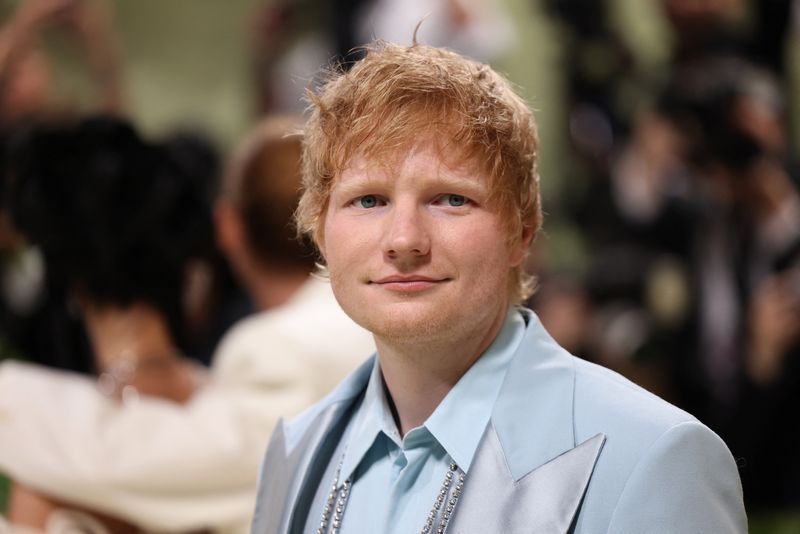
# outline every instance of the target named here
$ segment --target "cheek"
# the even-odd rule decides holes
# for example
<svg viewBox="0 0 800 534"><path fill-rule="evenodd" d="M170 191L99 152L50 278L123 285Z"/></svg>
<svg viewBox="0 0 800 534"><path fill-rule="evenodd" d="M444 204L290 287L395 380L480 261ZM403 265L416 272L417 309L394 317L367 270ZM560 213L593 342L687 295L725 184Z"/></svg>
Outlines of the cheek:
<svg viewBox="0 0 800 534"><path fill-rule="evenodd" d="M318 239L320 250L329 268L332 257L335 262L339 255L339 249L342 243L341 234L342 225L337 217L333 216L330 210L326 210L322 223L319 228Z"/></svg>
<svg viewBox="0 0 800 534"><path fill-rule="evenodd" d="M467 247L474 250L477 254L481 254L491 259L492 262L508 262L514 257L514 248L509 245L508 231L495 216L487 216L478 220L469 228L465 230L465 243Z"/></svg>
<svg viewBox="0 0 800 534"><path fill-rule="evenodd" d="M345 221L342 217L328 216L323 227L322 252L329 270L331 274L352 272L352 265L363 264L367 241L364 227L354 222Z"/></svg>
<svg viewBox="0 0 800 534"><path fill-rule="evenodd" d="M453 260L463 268L469 266L473 276L480 277L502 277L504 272L509 271L515 266L514 261L518 261L516 250L509 248L505 235L492 227L490 222L483 226L477 226L457 236L451 236L447 247L453 255Z"/></svg>

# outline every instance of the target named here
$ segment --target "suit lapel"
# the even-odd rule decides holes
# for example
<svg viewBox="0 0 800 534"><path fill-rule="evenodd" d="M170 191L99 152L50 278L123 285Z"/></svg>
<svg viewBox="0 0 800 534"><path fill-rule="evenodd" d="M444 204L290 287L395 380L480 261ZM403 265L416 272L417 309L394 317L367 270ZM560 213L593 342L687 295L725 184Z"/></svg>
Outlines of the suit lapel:
<svg viewBox="0 0 800 534"><path fill-rule="evenodd" d="M490 421L468 472L463 492L448 530L451 534L465 534L495 532L567 533L571 528L605 439L601 433L580 444L576 443L573 420L573 406L575 375L572 357L554 342L533 313L523 309L528 327L518 352L510 364Z"/></svg>
<svg viewBox="0 0 800 534"><path fill-rule="evenodd" d="M291 435L282 419L278 424L273 434L262 469L251 534L286 534L302 531L314 490L318 487L319 481L348 421L348 416L365 388L375 358L371 358L355 372L327 398L318 405L319 409L307 415L309 422L299 425L306 430L298 436ZM311 496L306 495L311 490Z"/></svg>
<svg viewBox="0 0 800 534"><path fill-rule="evenodd" d="M285 532L285 528L281 528L284 512L283 506L293 477L293 473L286 460L287 456L285 445L284 422L281 418L273 432L268 449L267 455L261 467L260 479L252 525L251 526L251 534L261 534Z"/></svg>
<svg viewBox="0 0 800 534"><path fill-rule="evenodd" d="M504 454L496 433L491 423L487 429L467 477L463 492L448 530L449 534L484 534L488 532L503 532L547 534L564 534L568 533L578 510L605 438L601 433L557 457L516 481L511 474L506 463Z"/></svg>
<svg viewBox="0 0 800 534"><path fill-rule="evenodd" d="M527 329L517 353L509 365L503 385L494 406L492 420L512 475L517 480L534 469L576 446L573 421L575 374L573 358L550 337L534 314L527 310L522 310L526 315Z"/></svg>
<svg viewBox="0 0 800 534"><path fill-rule="evenodd" d="M463 492L448 530L452 534L483 534L490 532L568 533L573 523L605 439L601 433L576 445L573 425L574 371L572 357L553 341L533 313L523 309L528 327L518 353L511 362L488 425L469 470ZM304 492L317 487L316 477L326 466L355 402L364 391L374 359L370 360L324 402L301 436L288 436L281 424L276 431L263 467L262 482L252 534L288 534L300 530L307 513Z"/></svg>

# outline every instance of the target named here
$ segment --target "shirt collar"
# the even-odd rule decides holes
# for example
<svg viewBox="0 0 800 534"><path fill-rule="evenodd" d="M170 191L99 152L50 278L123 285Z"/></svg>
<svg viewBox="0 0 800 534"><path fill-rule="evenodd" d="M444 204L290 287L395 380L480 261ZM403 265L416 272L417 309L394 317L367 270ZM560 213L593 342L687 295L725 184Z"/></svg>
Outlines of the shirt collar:
<svg viewBox="0 0 800 534"><path fill-rule="evenodd" d="M501 330L487 350L460 379L426 421L424 425L442 446L461 469L467 473L492 412L494 405L504 380L507 368L523 337L526 325L523 317L515 307L510 307Z"/></svg>
<svg viewBox="0 0 800 534"><path fill-rule="evenodd" d="M445 450L459 467L467 472L489 419L504 379L506 370L523 336L525 329L525 320L515 307L510 307L500 331L490 346L454 386L423 425ZM376 358L363 401L356 413L350 430L345 438L348 444L343 458L340 480L351 479L354 472L381 432L395 443L400 443L400 437L386 397L378 359Z"/></svg>
<svg viewBox="0 0 800 534"><path fill-rule="evenodd" d="M373 444L379 433L383 432L394 441L399 442L400 437L384 392L379 361L376 357L362 403L355 415L351 429L346 437L348 447L345 451L341 469L340 480L351 479L354 471Z"/></svg>

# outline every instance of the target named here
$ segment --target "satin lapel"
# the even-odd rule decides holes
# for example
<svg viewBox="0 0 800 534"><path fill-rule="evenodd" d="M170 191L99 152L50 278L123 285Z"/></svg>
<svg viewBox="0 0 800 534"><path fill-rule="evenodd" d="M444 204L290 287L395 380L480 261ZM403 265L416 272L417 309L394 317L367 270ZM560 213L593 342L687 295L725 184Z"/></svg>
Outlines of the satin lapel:
<svg viewBox="0 0 800 534"><path fill-rule="evenodd" d="M574 430L574 398L575 378L574 359L552 339L533 312L523 309L527 324L525 336L507 371L505 380L497 399L490 422L469 468L463 494L447 532L451 534L485 534L489 532L504 532L544 534L569 532L606 437L599 434L577 445Z"/></svg>
<svg viewBox="0 0 800 534"><path fill-rule="evenodd" d="M599 434L539 467L517 481L510 472L497 434L490 423L485 433L469 471L463 491L448 529L448 534L483 534L496 532L542 534L565 534L569 532L579 507L605 439L604 434Z"/></svg>
<svg viewBox="0 0 800 534"><path fill-rule="evenodd" d="M288 512L284 529L278 532L301 532L308 514L312 499L330 459L340 440L349 419L346 415L350 413L354 403L353 398L332 405L319 414L289 457L287 463L295 473L291 489L285 502L285 508ZM309 493L301 499L302 492Z"/></svg>
<svg viewBox="0 0 800 534"><path fill-rule="evenodd" d="M347 421L347 416L363 393L370 370L374 362L374 358L366 362L321 403L322 408L304 425L305 431L301 436L288 436L283 419L279 422L273 434L262 469L251 534L288 534L302 528L307 510L301 508L302 504L310 505L310 499L300 499L305 491L315 492L318 483L316 479L325 469L330 456L338 443Z"/></svg>
<svg viewBox="0 0 800 534"><path fill-rule="evenodd" d="M273 534L281 531L280 527L284 513L283 504L292 478L292 474L287 465L286 458L284 426L284 420L280 419L273 433L268 449L268 453L262 465L260 480L251 530L251 534Z"/></svg>
<svg viewBox="0 0 800 534"><path fill-rule="evenodd" d="M344 403L337 403L320 412L288 455L286 449L286 438L282 421L276 429L270 444L269 451L262 468L262 485L257 500L252 530L252 534L285 534L290 532L298 504L299 497L317 461L321 461L319 457L326 441L335 440L331 433L347 407Z"/></svg>

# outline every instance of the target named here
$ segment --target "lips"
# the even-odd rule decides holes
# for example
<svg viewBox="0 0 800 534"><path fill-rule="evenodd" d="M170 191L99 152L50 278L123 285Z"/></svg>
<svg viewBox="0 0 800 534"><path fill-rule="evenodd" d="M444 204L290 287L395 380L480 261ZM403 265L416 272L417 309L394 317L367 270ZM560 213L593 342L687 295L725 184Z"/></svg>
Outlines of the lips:
<svg viewBox="0 0 800 534"><path fill-rule="evenodd" d="M407 275L393 275L384 277L376 280L372 280L370 283L378 286L384 289L400 292L416 292L426 290L448 281L450 278L433 277L415 274L409 274Z"/></svg>

